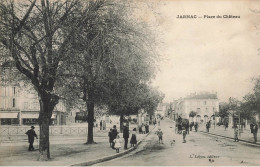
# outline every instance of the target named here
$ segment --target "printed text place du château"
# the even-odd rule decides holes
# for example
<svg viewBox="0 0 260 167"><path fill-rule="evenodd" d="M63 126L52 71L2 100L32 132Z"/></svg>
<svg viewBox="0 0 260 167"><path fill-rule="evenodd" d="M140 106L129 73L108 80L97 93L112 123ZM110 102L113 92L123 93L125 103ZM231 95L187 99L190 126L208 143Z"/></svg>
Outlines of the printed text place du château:
<svg viewBox="0 0 260 167"><path fill-rule="evenodd" d="M175 18L180 19L198 19L196 18L204 19L208 19L223 18L228 18L226 19L233 18L240 18L240 16L230 15L177 15L177 17Z"/></svg>

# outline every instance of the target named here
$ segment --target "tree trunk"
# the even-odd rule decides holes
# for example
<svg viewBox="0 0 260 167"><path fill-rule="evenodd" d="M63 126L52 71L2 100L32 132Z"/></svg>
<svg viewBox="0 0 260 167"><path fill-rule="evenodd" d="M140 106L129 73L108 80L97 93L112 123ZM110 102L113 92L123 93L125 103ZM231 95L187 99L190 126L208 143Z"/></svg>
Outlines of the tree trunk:
<svg viewBox="0 0 260 167"><path fill-rule="evenodd" d="M50 152L49 148L50 150L49 139L49 119L44 119L43 121L42 119L42 124L40 126L40 136L39 151L39 155L38 160L41 161L46 161L50 159Z"/></svg>
<svg viewBox="0 0 260 167"><path fill-rule="evenodd" d="M93 135L94 119L94 98L93 93L94 93L91 89L88 94L87 106L88 116L88 130L87 143L85 144L92 144L96 143L94 141Z"/></svg>
<svg viewBox="0 0 260 167"><path fill-rule="evenodd" d="M50 100L40 100L40 111L39 120L40 134L39 151L39 155L38 160L41 161L46 161L50 159L50 152L49 147L50 149L49 140L49 125L51 117L51 113L50 115L49 112L53 113L51 112L53 111L49 111L49 107ZM48 99L47 97L46 99Z"/></svg>
<svg viewBox="0 0 260 167"><path fill-rule="evenodd" d="M58 96L52 95L47 93L43 93L39 95L40 99L39 101L40 103L40 108L39 121L40 133L39 138L40 136L39 148L39 152L38 161L48 161L50 158L50 152L49 133L49 127L51 120L52 113L54 108L58 102L59 99Z"/></svg>

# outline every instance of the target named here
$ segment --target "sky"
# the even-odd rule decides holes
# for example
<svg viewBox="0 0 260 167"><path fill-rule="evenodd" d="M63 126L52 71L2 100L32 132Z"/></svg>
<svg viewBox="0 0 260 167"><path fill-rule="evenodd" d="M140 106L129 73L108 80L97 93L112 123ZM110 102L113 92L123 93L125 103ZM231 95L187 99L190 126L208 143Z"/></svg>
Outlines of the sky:
<svg viewBox="0 0 260 167"><path fill-rule="evenodd" d="M232 0L212 1L208 0L196 1L171 1L162 0L160 1L154 1L147 6L151 6L144 11L147 19L155 25L158 39L160 42L160 47L161 60L159 64L159 71L153 81L153 86L159 87L159 90L165 94L164 102L170 102L181 97L185 97L191 93L204 91L217 92L220 101L227 101L229 97L234 97L240 99L252 90L253 84L251 79L260 75L260 13L255 12L260 9L260 1L236 1ZM219 16L228 15L238 16L241 18L209 18L203 19L204 15L214 16L221 15ZM176 15L196 15L203 18L191 19L178 19Z"/></svg>

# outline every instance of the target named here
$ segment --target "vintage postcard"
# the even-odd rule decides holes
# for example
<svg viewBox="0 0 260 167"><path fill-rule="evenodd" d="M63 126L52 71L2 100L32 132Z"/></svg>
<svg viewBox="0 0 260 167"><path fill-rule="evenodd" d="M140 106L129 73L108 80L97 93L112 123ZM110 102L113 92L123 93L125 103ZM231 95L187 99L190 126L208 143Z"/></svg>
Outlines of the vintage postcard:
<svg viewBox="0 0 260 167"><path fill-rule="evenodd" d="M0 7L0 166L260 166L260 137L259 133L260 121L260 1L254 0L100 0L0 0Z"/></svg>

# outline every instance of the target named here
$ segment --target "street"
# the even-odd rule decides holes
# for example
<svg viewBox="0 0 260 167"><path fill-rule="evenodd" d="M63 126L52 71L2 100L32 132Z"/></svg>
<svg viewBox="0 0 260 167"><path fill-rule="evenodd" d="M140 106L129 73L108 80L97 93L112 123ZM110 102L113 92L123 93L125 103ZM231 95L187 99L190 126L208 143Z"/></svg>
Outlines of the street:
<svg viewBox="0 0 260 167"><path fill-rule="evenodd" d="M182 143L182 135L175 134L173 121L167 119L161 122L161 128L164 133L163 138L165 144L158 144L158 138L154 132L147 137L145 142L142 143L135 151L120 158L105 162L94 165L97 166L125 166L123 165L132 166L162 166L160 165L169 166L177 166L181 165L190 166L198 166L202 165L211 166L222 165L226 166L229 165L256 166L260 166L260 147L253 146L225 139L204 135L198 132L193 131L186 137L187 143ZM176 141L171 145L173 139Z"/></svg>

